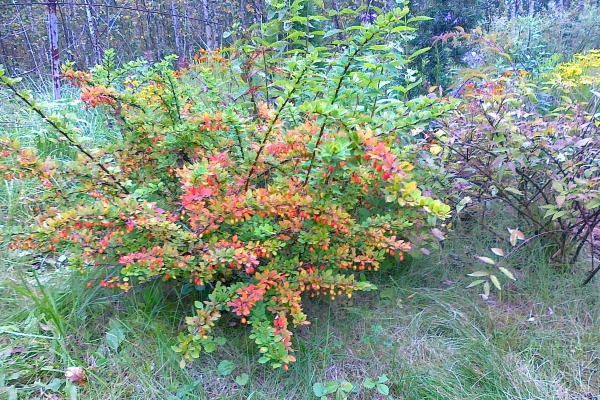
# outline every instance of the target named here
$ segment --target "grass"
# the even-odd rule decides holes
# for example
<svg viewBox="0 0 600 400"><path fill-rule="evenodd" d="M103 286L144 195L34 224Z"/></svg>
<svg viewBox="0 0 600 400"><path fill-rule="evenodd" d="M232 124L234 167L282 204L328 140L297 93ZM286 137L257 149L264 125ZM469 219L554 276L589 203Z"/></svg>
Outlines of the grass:
<svg viewBox="0 0 600 400"><path fill-rule="evenodd" d="M313 324L295 332L298 361L290 366L290 372L274 371L257 364L256 349L235 319L224 319L219 328L228 339L227 344L182 371L171 347L194 300L175 287L160 282L121 294L85 287L89 277L69 270L59 259L42 259L8 250L6 237L35 218L32 208L22 200L42 190L31 182L10 181L0 185L0 226L5 238L0 241L0 399L315 399L314 384L346 381L353 385L352 399L599 399L600 333L599 285L595 283L580 287L587 265L570 266L561 272L548 265L543 242L534 240L513 255L507 263L520 280L506 287L501 297L495 293L484 302L474 289L465 289L471 280L465 274L484 267L472 255L492 256L489 247L508 248L507 228L519 225L503 212L481 219L457 222L442 248L429 256L390 266L372 278L380 289L376 292L359 294L350 301L311 300L305 303ZM52 155L69 158L69 152L48 131L36 131L42 123L4 98L0 100L5 115L16 115L6 133L20 138ZM59 107L72 107L73 117L82 129L82 139L100 144L113 134L92 114L79 114L77 104L64 101ZM65 369L75 366L85 367L89 382L78 387L65 380ZM375 381L381 378L389 392L363 387L369 378Z"/></svg>
<svg viewBox="0 0 600 400"><path fill-rule="evenodd" d="M314 324L296 333L297 362L287 372L270 370L255 363L256 353L244 330L231 319L220 326L229 342L184 370L179 369L178 360L170 348L192 301L181 297L176 288L160 284L137 289L123 295L85 289L86 276L71 273L63 266L28 272L14 266L5 270L0 307L0 385L6 398L45 399L55 393L66 398L107 399L313 399L313 384L345 380L355 385L354 399L385 399L378 391L362 387L367 378L387 376L391 399L598 399L600 316L597 284L579 287L584 270L558 273L545 262L542 243L532 242L509 261L520 280L506 289L501 301L494 295L485 303L473 289L464 289L470 280L464 276L478 267L467 254L486 254L489 247L505 245L503 221L499 218L488 225L497 227L498 233L474 229L476 221L452 231L441 251L399 266L390 266L376 278L380 291L359 296L351 302L318 300L307 303ZM65 384L64 369L76 365L85 367L90 383L73 389ZM233 362L233 372L219 370L221 360ZM250 377L244 386L235 381L243 373Z"/></svg>

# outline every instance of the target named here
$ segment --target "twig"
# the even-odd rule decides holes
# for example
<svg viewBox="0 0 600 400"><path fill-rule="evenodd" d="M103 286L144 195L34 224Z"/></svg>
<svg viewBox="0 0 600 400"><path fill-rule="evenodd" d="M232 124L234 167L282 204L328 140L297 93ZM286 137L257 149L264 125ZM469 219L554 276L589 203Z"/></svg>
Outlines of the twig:
<svg viewBox="0 0 600 400"><path fill-rule="evenodd" d="M72 139L67 132L50 119L36 106L23 95L11 84L5 81L0 82L7 87L22 101L26 104L45 121L49 124L69 142L73 146L97 165L103 172L107 174L122 191L126 194L130 194L130 192L121 184L119 179L97 160L86 150L79 144Z"/></svg>

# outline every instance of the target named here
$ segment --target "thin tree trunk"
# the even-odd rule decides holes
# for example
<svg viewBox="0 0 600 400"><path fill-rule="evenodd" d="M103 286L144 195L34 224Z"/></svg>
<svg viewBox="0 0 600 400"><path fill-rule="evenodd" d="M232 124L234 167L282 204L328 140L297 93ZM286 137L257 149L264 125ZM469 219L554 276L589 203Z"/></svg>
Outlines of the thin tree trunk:
<svg viewBox="0 0 600 400"><path fill-rule="evenodd" d="M183 22L184 26L183 31L183 54L190 59L194 58L193 57L193 54L189 54L188 51L188 31L189 21L187 17L188 17L189 13L189 6L187 1L184 1L184 18Z"/></svg>
<svg viewBox="0 0 600 400"><path fill-rule="evenodd" d="M38 75L38 78L42 79L41 74L41 70L40 70L37 62L37 58L32 46L28 33L22 18L21 13L18 7L15 7L20 25L27 44L27 46L31 55L36 74ZM13 0L13 5L16 2Z"/></svg>
<svg viewBox="0 0 600 400"><path fill-rule="evenodd" d="M244 32L245 31L249 28L248 27L246 15L247 12L246 7L246 0L240 0L240 14L241 26Z"/></svg>
<svg viewBox="0 0 600 400"><path fill-rule="evenodd" d="M51 61L52 81L53 97L55 101L61 98L61 92L60 71L59 60L58 37L58 32L56 12L56 0L48 0L48 33L50 45Z"/></svg>
<svg viewBox="0 0 600 400"><path fill-rule="evenodd" d="M68 19L65 18L65 14L64 8L61 8L59 4L57 7L57 14L60 14L60 17L64 42L64 49L73 49L73 36L67 22Z"/></svg>
<svg viewBox="0 0 600 400"><path fill-rule="evenodd" d="M152 23L151 17L152 18L150 13L146 13L146 23L148 40L147 43L149 43L147 50L146 57L152 55L153 60L152 61L156 60L160 58L159 53L157 42L152 32L151 21ZM141 0L141 3L144 9L148 9L148 7L145 0Z"/></svg>
<svg viewBox="0 0 600 400"><path fill-rule="evenodd" d="M529 7L528 14L531 18L534 15L535 11L535 0L529 0Z"/></svg>
<svg viewBox="0 0 600 400"><path fill-rule="evenodd" d="M339 17L336 13L332 19L334 25L336 29L340 29L341 30L342 28ZM331 0L332 9L338 12L340 11L340 7L339 2L338 0ZM344 40L344 34L341 32L337 34L338 40Z"/></svg>
<svg viewBox="0 0 600 400"><path fill-rule="evenodd" d="M97 66L101 63L102 59L101 49L100 48L97 35L96 30L95 22L92 15L92 10L93 0L86 0L86 5L84 6L87 18L88 32L90 39L94 61Z"/></svg>
<svg viewBox="0 0 600 400"><path fill-rule="evenodd" d="M161 27L165 27L163 26L167 25L160 20L164 17L156 15L152 15L154 30L155 45L157 57L157 59L162 59L163 55L164 55L163 50L165 48L164 43L164 38L166 37L166 33L163 31L161 34ZM163 12L162 11L162 5L159 5L159 11Z"/></svg>
<svg viewBox="0 0 600 400"><path fill-rule="evenodd" d="M206 38L205 39L206 46L208 50L213 50L212 31L210 24L210 17L208 4L208 0L202 0L202 5L204 20Z"/></svg>
<svg viewBox="0 0 600 400"><path fill-rule="evenodd" d="M174 0L171 0L171 14L173 26L175 46L176 50L176 53L178 57L178 66L181 67L184 61L185 61L181 51L181 46L179 26L179 18L177 15L177 11L176 6Z"/></svg>

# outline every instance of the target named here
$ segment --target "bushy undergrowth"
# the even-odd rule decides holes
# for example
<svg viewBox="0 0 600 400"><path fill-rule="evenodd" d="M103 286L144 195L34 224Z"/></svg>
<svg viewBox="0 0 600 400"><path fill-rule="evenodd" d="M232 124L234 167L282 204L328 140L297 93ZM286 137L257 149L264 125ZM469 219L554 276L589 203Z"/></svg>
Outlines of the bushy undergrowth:
<svg viewBox="0 0 600 400"><path fill-rule="evenodd" d="M547 10L537 13L533 16L522 16L512 19L505 15L498 15L492 18L487 26L487 32L495 36L496 40L503 46L507 46L515 62L523 68L533 71L554 66L546 64L553 55L568 61L574 54L600 47L600 38L596 35L589 35L597 28L600 21L596 5L580 3L569 8L562 8L555 4L550 4Z"/></svg>
<svg viewBox="0 0 600 400"><path fill-rule="evenodd" d="M573 240L577 246L576 258L581 245L590 238L599 218L598 177L597 152L600 147L596 103L589 104L566 98L562 100L547 113L538 109L537 96L544 91L517 78L503 77L482 81L465 89L464 97L469 100L446 124L448 157L446 166L453 172L454 186L459 192L482 199L499 198L522 215L538 233L554 234L556 238L553 254L565 256L569 250L568 242Z"/></svg>
<svg viewBox="0 0 600 400"><path fill-rule="evenodd" d="M182 353L181 366L225 342L213 328L225 312L233 313L252 328L250 335L260 350L259 362L285 368L294 358L290 327L309 323L301 305L303 296L350 297L354 291L374 288L361 272L377 271L382 263L403 258L406 252L427 246L431 239L430 231L451 209L418 188L420 173L409 161L409 155L397 144L409 141L408 130L423 125L454 107L453 103L425 97L404 101L408 88L386 80L386 73L402 69L413 58L393 51L386 43L412 29L407 7L380 15L374 22L349 29L350 38L300 56L297 48L286 55L253 41L227 53L212 54L184 71L171 70L172 58L151 66L137 61L117 69L110 51L102 64L89 73L65 68L65 76L80 87L86 108L104 107L122 138L99 149L80 141L81 128L59 115L50 115L27 93L16 90L16 80L1 76L2 83L57 131L61 140L77 150L77 158L69 162L39 156L35 149L10 138L2 139L2 171L4 179L36 179L45 185L45 192L29 200L37 215L34 227L13 238L12 248L47 254L65 254L72 269L101 271L102 278L88 285L125 290L158 279L178 282L209 297L195 303L195 315L186 318L187 332L180 335L175 351Z"/></svg>
<svg viewBox="0 0 600 400"><path fill-rule="evenodd" d="M473 68L461 70L462 81L452 94L465 100L455 111L437 121L434 130L428 133L430 139L445 143L444 157L425 157L422 161L431 168L431 176L437 191L445 191L448 200L453 199L460 209L473 200L485 204L489 201L500 200L520 214L528 224L530 235L541 236L548 244L548 256L553 258L563 269L573 265L586 243L596 250L594 230L600 220L597 153L599 148L598 93L595 89L597 77L597 50L592 50L585 54L576 54L570 62L558 65L554 70L541 74L533 74L516 63L507 48L495 41L495 37L476 30L468 33L460 28L435 39L442 42L463 40L503 59L504 63L497 67ZM591 272L586 282L594 276Z"/></svg>

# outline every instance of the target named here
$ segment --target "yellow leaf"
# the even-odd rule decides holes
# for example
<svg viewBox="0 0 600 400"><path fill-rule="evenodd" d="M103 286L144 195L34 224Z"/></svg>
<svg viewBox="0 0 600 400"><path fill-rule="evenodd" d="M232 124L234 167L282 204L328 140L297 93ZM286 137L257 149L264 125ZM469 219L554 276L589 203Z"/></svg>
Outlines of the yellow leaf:
<svg viewBox="0 0 600 400"><path fill-rule="evenodd" d="M491 251L495 254L502 257L503 255L504 257L504 251L502 249L498 248L491 248Z"/></svg>
<svg viewBox="0 0 600 400"><path fill-rule="evenodd" d="M436 155L440 153L443 149L440 145L434 144L432 145L431 145L429 150L432 155Z"/></svg>
<svg viewBox="0 0 600 400"><path fill-rule="evenodd" d="M417 188L417 183L414 181L413 181L409 183L405 186L405 193L409 194L410 193L414 192Z"/></svg>
<svg viewBox="0 0 600 400"><path fill-rule="evenodd" d="M414 167L411 163L404 161L405 162L401 162L399 166L402 171L407 172L408 172L414 169Z"/></svg>
<svg viewBox="0 0 600 400"><path fill-rule="evenodd" d="M480 256L474 256L478 259L487 264L493 265L496 263L491 258Z"/></svg>

